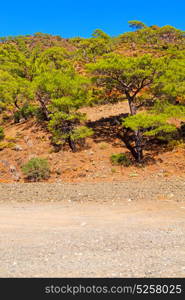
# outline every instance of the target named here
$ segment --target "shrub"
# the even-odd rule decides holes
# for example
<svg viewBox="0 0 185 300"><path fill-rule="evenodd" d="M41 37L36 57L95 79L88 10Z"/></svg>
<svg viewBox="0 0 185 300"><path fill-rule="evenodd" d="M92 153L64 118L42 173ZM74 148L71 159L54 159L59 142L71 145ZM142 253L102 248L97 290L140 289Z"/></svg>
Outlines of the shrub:
<svg viewBox="0 0 185 300"><path fill-rule="evenodd" d="M183 122L182 122L180 127L180 131L182 136L185 137L185 123Z"/></svg>
<svg viewBox="0 0 185 300"><path fill-rule="evenodd" d="M2 122L4 122L4 123L12 119L12 115L9 114L5 112L3 112L1 116L2 116Z"/></svg>
<svg viewBox="0 0 185 300"><path fill-rule="evenodd" d="M17 142L17 138L12 136L6 136L6 140L7 142L16 143Z"/></svg>
<svg viewBox="0 0 185 300"><path fill-rule="evenodd" d="M115 168L111 168L111 172L114 173L116 173L116 169Z"/></svg>
<svg viewBox="0 0 185 300"><path fill-rule="evenodd" d="M3 140L5 136L3 127L0 127L0 140Z"/></svg>
<svg viewBox="0 0 185 300"><path fill-rule="evenodd" d="M38 122L42 122L46 120L46 117L44 112L42 108L38 107L35 111L35 115Z"/></svg>
<svg viewBox="0 0 185 300"><path fill-rule="evenodd" d="M23 172L26 176L28 180L34 181L38 181L44 179L48 179L50 176L50 169L48 163L49 162L45 159L39 158L31 158L26 164L22 166L22 170Z"/></svg>
<svg viewBox="0 0 185 300"><path fill-rule="evenodd" d="M101 142L99 145L99 147L102 151L103 150L107 149L108 145L108 143Z"/></svg>
<svg viewBox="0 0 185 300"><path fill-rule="evenodd" d="M15 123L19 123L22 118L26 120L27 120L35 115L36 115L38 108L36 106L25 104L23 107L14 113L14 121Z"/></svg>
<svg viewBox="0 0 185 300"><path fill-rule="evenodd" d="M14 146L15 148L15 143L9 142L0 142L0 151L1 151L7 148L12 149Z"/></svg>
<svg viewBox="0 0 185 300"><path fill-rule="evenodd" d="M179 140L172 140L168 142L167 147L169 150L172 150L176 148L184 148L185 146L185 144L183 140L181 139Z"/></svg>
<svg viewBox="0 0 185 300"><path fill-rule="evenodd" d="M122 165L126 167L130 166L132 162L131 161L125 154L121 153L119 154L112 154L110 158L111 161L113 165Z"/></svg>

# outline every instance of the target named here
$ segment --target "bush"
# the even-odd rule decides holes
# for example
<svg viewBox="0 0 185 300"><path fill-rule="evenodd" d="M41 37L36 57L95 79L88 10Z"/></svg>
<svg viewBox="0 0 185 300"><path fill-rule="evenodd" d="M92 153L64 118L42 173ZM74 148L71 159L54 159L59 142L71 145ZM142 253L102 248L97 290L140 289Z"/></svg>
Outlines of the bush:
<svg viewBox="0 0 185 300"><path fill-rule="evenodd" d="M35 115L38 122L42 122L46 120L46 117L45 113L44 113L42 108L38 107L35 111Z"/></svg>
<svg viewBox="0 0 185 300"><path fill-rule="evenodd" d="M2 141L4 142L0 142L0 151L1 151L7 148L12 149L13 149L14 146L15 148L15 143L11 142L6 142Z"/></svg>
<svg viewBox="0 0 185 300"><path fill-rule="evenodd" d="M26 120L27 120L35 115L36 115L38 108L36 106L25 104L23 107L14 113L14 121L15 123L19 123L22 118Z"/></svg>
<svg viewBox="0 0 185 300"><path fill-rule="evenodd" d="M119 154L112 154L110 158L111 161L113 165L122 165L126 167L130 166L132 162L131 161L125 154L121 153Z"/></svg>
<svg viewBox="0 0 185 300"><path fill-rule="evenodd" d="M12 143L16 143L17 142L17 138L12 136L6 136L6 141Z"/></svg>
<svg viewBox="0 0 185 300"><path fill-rule="evenodd" d="M183 137L185 137L185 123L183 122L182 121L180 128L180 132Z"/></svg>
<svg viewBox="0 0 185 300"><path fill-rule="evenodd" d="M3 127L0 127L0 140L3 140L5 136Z"/></svg>
<svg viewBox="0 0 185 300"><path fill-rule="evenodd" d="M4 112L1 114L2 118L2 122L4 122L4 123L11 120L12 119L12 115L9 114L5 112Z"/></svg>
<svg viewBox="0 0 185 300"><path fill-rule="evenodd" d="M185 144L183 140L184 139L179 139L181 140L172 140L168 142L167 147L169 150L172 150L176 148L185 148Z"/></svg>
<svg viewBox="0 0 185 300"><path fill-rule="evenodd" d="M43 179L48 179L50 176L50 169L48 163L49 162L45 159L39 158L31 158L26 164L22 166L22 170L23 172L26 176L28 180L35 181L39 181Z"/></svg>
<svg viewBox="0 0 185 300"><path fill-rule="evenodd" d="M103 150L107 149L108 145L108 143L102 142L99 144L99 148L102 150Z"/></svg>

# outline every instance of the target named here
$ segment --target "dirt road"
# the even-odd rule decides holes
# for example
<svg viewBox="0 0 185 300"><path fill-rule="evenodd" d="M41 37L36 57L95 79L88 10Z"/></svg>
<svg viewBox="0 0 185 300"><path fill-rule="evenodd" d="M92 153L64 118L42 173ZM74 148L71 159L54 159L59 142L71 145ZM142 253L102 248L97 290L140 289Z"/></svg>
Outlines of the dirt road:
<svg viewBox="0 0 185 300"><path fill-rule="evenodd" d="M0 204L0 277L178 277L185 277L185 203L169 200L133 201L128 199L115 202L106 201L99 204L94 202L83 202L79 203L71 201L39 203L11 203L5 202Z"/></svg>

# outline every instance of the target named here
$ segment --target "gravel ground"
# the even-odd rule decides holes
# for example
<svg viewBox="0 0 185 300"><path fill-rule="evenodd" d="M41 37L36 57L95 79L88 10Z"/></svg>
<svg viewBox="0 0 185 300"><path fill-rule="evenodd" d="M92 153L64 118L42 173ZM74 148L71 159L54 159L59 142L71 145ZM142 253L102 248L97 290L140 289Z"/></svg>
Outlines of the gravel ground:
<svg viewBox="0 0 185 300"><path fill-rule="evenodd" d="M0 189L1 198L0 211L0 277L185 277L185 202L185 185L182 179L174 179L169 180L153 181L149 186L149 180L139 182L135 180L121 183L75 184L1 184Z"/></svg>
<svg viewBox="0 0 185 300"><path fill-rule="evenodd" d="M50 184L44 183L23 183L25 184L14 183L10 184L0 183L0 201L65 201L63 200L72 201L86 201L90 200L99 202L112 200L114 201L127 199L136 200L143 199L148 200L160 198L172 198L179 202L185 200L185 178L174 178L169 179L154 179L150 178L142 181L137 179L134 179L122 182L111 182L89 183L54 183Z"/></svg>

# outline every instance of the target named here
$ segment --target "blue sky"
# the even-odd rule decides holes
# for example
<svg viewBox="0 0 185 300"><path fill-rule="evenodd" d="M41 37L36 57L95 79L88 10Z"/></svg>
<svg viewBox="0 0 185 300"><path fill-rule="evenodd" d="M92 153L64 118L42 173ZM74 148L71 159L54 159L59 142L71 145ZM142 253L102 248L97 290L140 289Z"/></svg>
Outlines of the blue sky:
<svg viewBox="0 0 185 300"><path fill-rule="evenodd" d="M157 0L153 1L147 0L134 0L130 1L118 0L75 0L54 0L50 1L46 0L35 0L25 1L16 0L12 1L6 0L1 2L0 32L0 36L32 34L36 32L40 32L59 35L63 37L69 37L76 36L89 37L94 29L100 28L109 34L113 36L117 35L129 30L127 23L130 20L139 20L149 25L153 25L155 24L161 26L169 24L185 31L185 23L184 19L185 11L185 0L178 0L174 1L170 0Z"/></svg>

